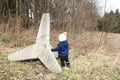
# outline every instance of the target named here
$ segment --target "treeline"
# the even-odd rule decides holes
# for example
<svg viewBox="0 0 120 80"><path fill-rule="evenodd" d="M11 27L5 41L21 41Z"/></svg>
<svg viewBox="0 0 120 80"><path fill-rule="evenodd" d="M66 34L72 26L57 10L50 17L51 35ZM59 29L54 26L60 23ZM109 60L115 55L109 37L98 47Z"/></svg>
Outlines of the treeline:
<svg viewBox="0 0 120 80"><path fill-rule="evenodd" d="M84 28L84 29L91 30L95 29L95 27L97 23L98 16L96 4L95 0L0 0L0 25L1 29L0 30L6 32L10 31L11 32L17 30L29 29L30 28L34 25L38 26L39 24L42 13L47 12L49 12L51 16L51 26L55 27L54 28L70 30L76 30L78 31ZM7 24L7 26L6 26L2 24Z"/></svg>
<svg viewBox="0 0 120 80"><path fill-rule="evenodd" d="M112 11L112 9L109 13L105 13L103 17L98 21L98 29L101 31L109 32L116 33L120 33L120 13L118 9L117 8L115 12Z"/></svg>

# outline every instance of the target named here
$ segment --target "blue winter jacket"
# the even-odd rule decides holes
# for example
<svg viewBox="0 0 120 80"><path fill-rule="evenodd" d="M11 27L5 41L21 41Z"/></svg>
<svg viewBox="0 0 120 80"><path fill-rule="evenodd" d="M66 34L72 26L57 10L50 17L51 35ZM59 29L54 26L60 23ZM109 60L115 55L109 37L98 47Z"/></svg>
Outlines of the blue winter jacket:
<svg viewBox="0 0 120 80"><path fill-rule="evenodd" d="M51 49L53 52L58 51L58 56L60 57L64 57L68 56L69 49L69 45L67 40L60 42L59 43L56 48Z"/></svg>

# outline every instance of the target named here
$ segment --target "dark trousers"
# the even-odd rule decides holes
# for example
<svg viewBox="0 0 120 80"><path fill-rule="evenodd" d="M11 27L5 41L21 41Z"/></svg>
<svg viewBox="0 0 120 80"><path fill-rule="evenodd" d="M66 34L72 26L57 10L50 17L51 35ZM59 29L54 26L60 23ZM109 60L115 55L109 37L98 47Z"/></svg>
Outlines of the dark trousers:
<svg viewBox="0 0 120 80"><path fill-rule="evenodd" d="M64 57L59 57L61 62L61 67L65 67L65 63L66 63L66 66L69 67L70 67L70 64L68 56Z"/></svg>

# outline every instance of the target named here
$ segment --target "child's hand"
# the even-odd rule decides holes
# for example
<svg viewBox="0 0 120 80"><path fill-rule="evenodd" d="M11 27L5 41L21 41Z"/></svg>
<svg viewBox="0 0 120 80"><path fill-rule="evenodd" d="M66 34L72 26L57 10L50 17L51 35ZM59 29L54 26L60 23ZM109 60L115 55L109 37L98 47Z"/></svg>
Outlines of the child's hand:
<svg viewBox="0 0 120 80"><path fill-rule="evenodd" d="M50 50L53 52L53 49Z"/></svg>

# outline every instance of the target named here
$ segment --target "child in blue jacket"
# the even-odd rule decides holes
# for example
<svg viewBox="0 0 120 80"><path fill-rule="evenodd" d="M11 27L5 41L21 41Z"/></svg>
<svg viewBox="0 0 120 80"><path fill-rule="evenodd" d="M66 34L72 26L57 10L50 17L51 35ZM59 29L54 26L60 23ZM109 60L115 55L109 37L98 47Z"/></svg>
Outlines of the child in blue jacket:
<svg viewBox="0 0 120 80"><path fill-rule="evenodd" d="M56 48L51 49L52 52L58 51L58 56L60 59L61 63L61 67L65 67L65 63L66 61L66 66L69 67L70 67L70 64L68 56L69 52L69 45L67 39L67 32L64 32L62 33L58 36L59 42Z"/></svg>

